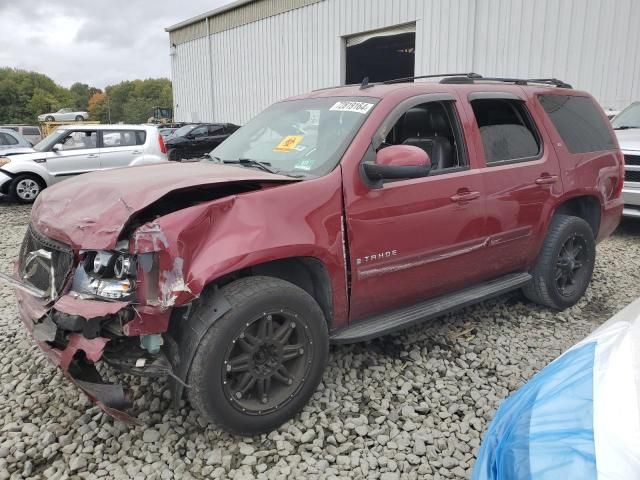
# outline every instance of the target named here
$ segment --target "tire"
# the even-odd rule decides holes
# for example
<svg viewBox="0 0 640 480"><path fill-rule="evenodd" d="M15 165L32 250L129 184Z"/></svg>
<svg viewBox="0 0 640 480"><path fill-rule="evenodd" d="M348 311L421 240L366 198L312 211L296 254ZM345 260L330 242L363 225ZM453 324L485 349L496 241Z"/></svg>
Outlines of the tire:
<svg viewBox="0 0 640 480"><path fill-rule="evenodd" d="M75 117L75 121L79 122L84 121L84 117L82 115L78 115Z"/></svg>
<svg viewBox="0 0 640 480"><path fill-rule="evenodd" d="M576 304L584 294L591 280L595 261L596 247L594 236L590 226L581 218L565 215L555 215L552 220L542 247L531 272L533 279L523 290L526 297L533 302L558 310L564 310Z"/></svg>
<svg viewBox="0 0 640 480"><path fill-rule="evenodd" d="M268 432L294 417L312 396L321 380L327 360L329 345L327 326L323 313L316 301L304 290L286 281L269 277L247 277L222 287L221 292L231 305L231 309L211 326L200 341L187 377L189 402L205 419L231 433L239 435L253 435ZM193 315L212 315L215 307L205 295ZM282 354L290 358L283 360Z"/></svg>
<svg viewBox="0 0 640 480"><path fill-rule="evenodd" d="M55 121L55 118L54 117L49 115L50 116L46 116L45 119L46 122L51 122Z"/></svg>
<svg viewBox="0 0 640 480"><path fill-rule="evenodd" d="M32 174L22 174L15 177L12 181L9 187L9 195L16 201L24 204L33 203L37 197L45 187L43 181L38 177Z"/></svg>
<svg viewBox="0 0 640 480"><path fill-rule="evenodd" d="M167 153L168 160L171 161L180 161L179 156L177 149L169 149Z"/></svg>

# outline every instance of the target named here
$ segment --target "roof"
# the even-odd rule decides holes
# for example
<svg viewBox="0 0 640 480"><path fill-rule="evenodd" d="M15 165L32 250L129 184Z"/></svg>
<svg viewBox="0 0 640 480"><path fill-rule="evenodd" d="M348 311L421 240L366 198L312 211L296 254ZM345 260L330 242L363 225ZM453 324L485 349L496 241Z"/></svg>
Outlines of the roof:
<svg viewBox="0 0 640 480"><path fill-rule="evenodd" d="M68 124L63 124L57 127L57 129L91 130L106 130L141 129L146 129L157 128L157 125L131 124L97 124L99 123L91 124L76 124L70 123Z"/></svg>
<svg viewBox="0 0 640 480"><path fill-rule="evenodd" d="M259 0L236 0L236 1L188 19L168 27L164 29L167 32L175 31L183 27L188 26L199 21L215 16L228 11L236 9L245 5L251 3L258 1Z"/></svg>
<svg viewBox="0 0 640 480"><path fill-rule="evenodd" d="M170 37L170 43L176 45L251 23L296 9L321 2L323 0L237 0L222 7L212 10L165 28Z"/></svg>
<svg viewBox="0 0 640 480"><path fill-rule="evenodd" d="M366 86L355 85L339 86L321 89L287 98L283 101L311 98L338 97L357 97L382 98L391 96L400 91L407 92L413 95L440 93L450 94L454 96L463 91L462 95L472 94L481 95L486 98L490 98L495 92L500 94L507 93L513 95L513 99L520 99L524 100L533 94L541 92L553 92L565 95L588 95L584 92L554 85L538 83L520 84L479 78L469 82L445 82L431 81L405 82L373 83Z"/></svg>

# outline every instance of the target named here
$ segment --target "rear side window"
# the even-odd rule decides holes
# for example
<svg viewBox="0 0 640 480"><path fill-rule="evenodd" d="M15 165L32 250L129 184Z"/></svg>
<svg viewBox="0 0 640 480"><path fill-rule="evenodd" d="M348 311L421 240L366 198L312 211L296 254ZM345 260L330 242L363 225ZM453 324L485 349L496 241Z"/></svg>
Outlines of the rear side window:
<svg viewBox="0 0 640 480"><path fill-rule="evenodd" d="M146 138L146 132L142 130L112 130L106 131L103 131L103 147L106 148L112 147L131 146L144 145Z"/></svg>
<svg viewBox="0 0 640 480"><path fill-rule="evenodd" d="M610 150L616 148L611 134L599 109L591 98L586 97L559 95L540 95L539 100L568 149L572 153L581 153Z"/></svg>
<svg viewBox="0 0 640 480"><path fill-rule="evenodd" d="M0 145L14 145L18 144L18 142L13 136L8 134L4 132L0 132Z"/></svg>
<svg viewBox="0 0 640 480"><path fill-rule="evenodd" d="M23 132L24 135L40 135L40 132L38 128L34 127L24 127Z"/></svg>
<svg viewBox="0 0 640 480"><path fill-rule="evenodd" d="M541 150L540 137L534 125L530 115L523 101L507 99L478 99L471 102L483 143L486 161L488 166L506 162L526 160L537 158Z"/></svg>

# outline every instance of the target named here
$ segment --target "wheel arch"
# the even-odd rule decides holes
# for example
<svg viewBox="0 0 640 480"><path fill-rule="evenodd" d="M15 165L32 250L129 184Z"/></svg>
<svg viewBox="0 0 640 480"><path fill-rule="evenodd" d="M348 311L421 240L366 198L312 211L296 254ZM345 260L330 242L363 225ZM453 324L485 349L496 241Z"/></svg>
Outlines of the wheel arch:
<svg viewBox="0 0 640 480"><path fill-rule="evenodd" d="M556 208L553 212L554 216L561 214L575 216L584 220L590 225L594 238L598 237L602 212L602 208L600 200L596 195L581 195L564 199Z"/></svg>
<svg viewBox="0 0 640 480"><path fill-rule="evenodd" d="M231 272L210 282L204 289L218 288L237 279L252 276L265 276L277 278L293 284L303 289L316 300L324 314L329 329L333 319L333 288L328 270L324 263L318 258L309 256L294 256L260 263Z"/></svg>

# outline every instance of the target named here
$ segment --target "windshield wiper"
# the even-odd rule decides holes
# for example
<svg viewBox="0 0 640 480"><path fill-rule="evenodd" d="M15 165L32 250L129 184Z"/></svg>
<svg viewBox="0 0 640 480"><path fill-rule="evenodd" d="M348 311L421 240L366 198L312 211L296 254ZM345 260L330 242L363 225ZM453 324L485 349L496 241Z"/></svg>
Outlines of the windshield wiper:
<svg viewBox="0 0 640 480"><path fill-rule="evenodd" d="M270 168L271 163L267 162L261 162L254 160L246 158L241 158L237 160L223 160L223 163L228 164L238 164L250 167L254 167L269 173L275 174L278 173Z"/></svg>
<svg viewBox="0 0 640 480"><path fill-rule="evenodd" d="M636 129L640 129L640 126L636 126L622 125L623 126L614 127L614 130L619 130Z"/></svg>

